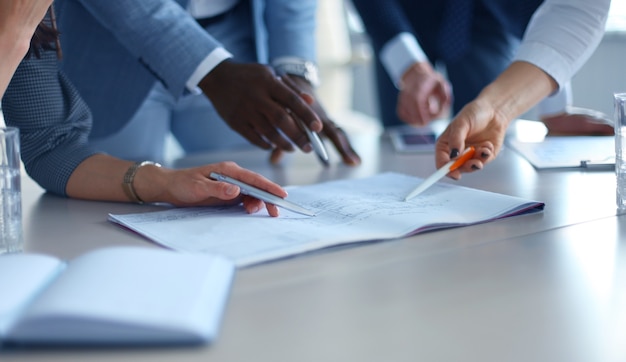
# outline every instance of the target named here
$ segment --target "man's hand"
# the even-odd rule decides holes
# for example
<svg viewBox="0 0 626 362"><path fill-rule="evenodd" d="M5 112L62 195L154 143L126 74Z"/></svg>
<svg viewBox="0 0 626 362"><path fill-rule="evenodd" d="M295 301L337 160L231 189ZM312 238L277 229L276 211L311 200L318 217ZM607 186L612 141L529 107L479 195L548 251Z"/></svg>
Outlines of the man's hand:
<svg viewBox="0 0 626 362"><path fill-rule="evenodd" d="M419 126L425 126L432 120L443 117L449 110L452 98L450 85L442 75L434 70L428 62L419 62L411 66L404 74L402 78L400 92L398 96L397 111L398 117L406 123Z"/></svg>
<svg viewBox="0 0 626 362"><path fill-rule="evenodd" d="M572 107L569 107L565 112L540 117L548 130L548 135L553 136L578 136L583 135L606 136L610 136L614 135L614 129L607 116L600 112L588 109Z"/></svg>
<svg viewBox="0 0 626 362"><path fill-rule="evenodd" d="M348 138L347 134L330 119L323 107L314 95L314 90L308 81L300 77L291 75L287 75L282 78L284 82L296 92L298 92L304 101L308 103L322 121L323 124L322 135L327 137L333 144L341 156L344 163L351 166L355 166L361 163L360 157L352 147ZM282 151L279 149L274 149L270 157L270 162L274 164L279 162L282 156Z"/></svg>
<svg viewBox="0 0 626 362"><path fill-rule="evenodd" d="M226 60L214 68L199 84L200 88L211 101L220 115L232 129L239 133L253 144L264 149L278 149L289 152L293 151L293 143L307 153L312 149L305 133L291 117L290 112L301 119L312 130L318 132L322 130L322 123L316 114L299 95L281 81L269 67L254 63L237 63Z"/></svg>

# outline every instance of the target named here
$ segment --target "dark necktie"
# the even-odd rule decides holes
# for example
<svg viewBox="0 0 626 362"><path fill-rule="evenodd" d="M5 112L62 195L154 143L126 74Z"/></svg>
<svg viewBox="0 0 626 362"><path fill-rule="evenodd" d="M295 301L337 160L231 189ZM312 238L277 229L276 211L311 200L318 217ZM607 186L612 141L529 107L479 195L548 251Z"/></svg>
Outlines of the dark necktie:
<svg viewBox="0 0 626 362"><path fill-rule="evenodd" d="M438 46L441 57L444 61L449 62L457 60L469 50L471 46L471 28L473 13L473 0L447 0L444 9L438 40Z"/></svg>

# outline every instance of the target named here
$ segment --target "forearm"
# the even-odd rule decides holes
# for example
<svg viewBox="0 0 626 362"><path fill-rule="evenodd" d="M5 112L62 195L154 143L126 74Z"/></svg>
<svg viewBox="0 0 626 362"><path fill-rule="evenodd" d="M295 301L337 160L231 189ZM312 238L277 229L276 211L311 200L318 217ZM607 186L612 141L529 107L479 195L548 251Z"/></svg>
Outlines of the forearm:
<svg viewBox="0 0 626 362"><path fill-rule="evenodd" d="M536 65L552 76L560 86L565 85L587 60L596 48L602 38L611 0L545 0L537 11L530 22L514 60L526 61Z"/></svg>
<svg viewBox="0 0 626 362"><path fill-rule="evenodd" d="M212 172L227 175L283 198L287 196L286 191L279 186L260 175L240 167L231 161L178 170L163 168L156 165L145 165L135 169L134 177L130 181L136 198L127 195L124 187L125 175L133 165L133 161L126 161L102 154L98 154L85 159L73 172L67 184L67 195L73 198L91 200L127 202L135 202L137 197L142 201L148 203L162 202L178 206L220 205L243 201L244 208L250 213L254 213L264 206L262 201L249 197L241 197L239 187L209 178ZM278 216L278 210L275 205L265 204L270 216Z"/></svg>
<svg viewBox="0 0 626 362"><path fill-rule="evenodd" d="M0 58L0 96L3 95L16 69L25 55L29 47L31 37L33 32L32 29L22 29L23 31L16 29L2 29L0 32L0 48L2 55Z"/></svg>
<svg viewBox="0 0 626 362"><path fill-rule="evenodd" d="M517 61L512 63L499 77L486 87L479 95L475 101L488 104L499 117L498 118L509 122L529 109L553 92L558 88L556 81L541 69L536 66L526 62Z"/></svg>
<svg viewBox="0 0 626 362"><path fill-rule="evenodd" d="M53 0L9 1L4 0L0 5L0 97L4 94L16 68L27 52L34 32L44 15Z"/></svg>
<svg viewBox="0 0 626 362"><path fill-rule="evenodd" d="M123 178L126 171L133 163L132 161L126 161L102 154L98 154L85 159L74 171L67 182L66 191L67 196L72 198L92 200L120 201L125 202L131 201L126 195L122 187Z"/></svg>

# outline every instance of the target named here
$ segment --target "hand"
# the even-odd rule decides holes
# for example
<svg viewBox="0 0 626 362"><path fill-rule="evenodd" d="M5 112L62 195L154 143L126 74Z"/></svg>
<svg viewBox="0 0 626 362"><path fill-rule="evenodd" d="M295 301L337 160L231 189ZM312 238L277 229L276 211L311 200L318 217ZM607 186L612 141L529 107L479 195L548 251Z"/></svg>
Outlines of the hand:
<svg viewBox="0 0 626 362"><path fill-rule="evenodd" d="M282 188L259 174L242 168L233 162L223 162L221 163L186 169L176 170L160 169L155 167L149 171L162 173L162 177L154 176L147 178L148 172L141 175L142 168L137 172L134 184L136 191L141 198L146 197L146 201L158 202L156 201L166 202L179 206L221 205L236 203L242 201L247 213L255 213L265 206L270 216L278 216L278 208L271 204L266 204L262 201L252 197L240 194L240 187L224 182L218 181L209 178L211 171L226 175L266 191L283 198L287 196L287 192ZM159 189L154 189L155 184Z"/></svg>
<svg viewBox="0 0 626 362"><path fill-rule="evenodd" d="M586 109L570 107L565 112L541 117L542 121L548 129L548 135L553 136L576 136L585 135L608 136L614 135L614 128L610 123L610 119L602 113L597 111Z"/></svg>
<svg viewBox="0 0 626 362"><path fill-rule="evenodd" d="M136 173L133 182L133 188L140 199L148 203L163 202L178 206L203 206L232 204L242 202L247 212L253 213L265 206L270 216L278 216L278 210L275 205L265 204L260 200L247 196L241 195L239 187L223 182L210 179L210 173L215 172L229 176L283 198L287 196L287 192L283 188L254 172L244 169L232 162L222 162L198 167L176 170L147 165L139 168ZM104 154L96 154L82 161L72 173L67 183L66 190L67 196L78 199L129 202L128 198L121 186L123 175L133 162L118 159Z"/></svg>
<svg viewBox="0 0 626 362"><path fill-rule="evenodd" d="M351 166L355 166L361 163L360 157L352 147L346 133L331 120L321 104L314 95L314 91L311 85L303 78L296 76L288 75L282 78L285 83L295 91L299 93L303 99L307 102L321 120L323 124L322 135L327 137L333 144L341 156L344 163ZM270 158L270 162L274 164L278 163L282 157L283 152L279 149L274 149L271 154Z"/></svg>
<svg viewBox="0 0 626 362"><path fill-rule="evenodd" d="M441 167L455 157L467 147L472 144L476 149L475 156L460 168L452 172L448 176L454 179L459 179L462 172L470 172L482 169L484 165L494 159L502 147L508 126L512 119L525 112L557 88L556 81L540 68L528 62L515 61L491 83L483 89L476 99L466 105L457 115L438 139L436 145L435 155L437 168Z"/></svg>
<svg viewBox="0 0 626 362"><path fill-rule="evenodd" d="M467 147L473 145L476 149L475 156L458 169L452 172L447 176L459 180L462 172L471 172L482 169L484 165L494 159L502 147L508 124L510 120L498 113L489 103L475 100L464 107L437 140L435 149L436 167L439 168L458 156Z"/></svg>
<svg viewBox="0 0 626 362"><path fill-rule="evenodd" d="M435 71L428 62L419 62L410 67L403 75L401 83L401 89L398 96L397 111L398 117L406 123L419 126L425 126L432 120L443 117L449 110L452 98L450 85L441 74Z"/></svg>
<svg viewBox="0 0 626 362"><path fill-rule="evenodd" d="M322 130L322 123L315 113L300 96L282 82L269 67L255 63L241 64L226 60L219 64L200 82L199 86L211 101L220 115L231 128L239 133L252 143L264 149L276 148L291 152L295 143L302 151L309 152L311 147L305 132L295 123L290 114L291 113L303 120L311 130L318 132Z"/></svg>

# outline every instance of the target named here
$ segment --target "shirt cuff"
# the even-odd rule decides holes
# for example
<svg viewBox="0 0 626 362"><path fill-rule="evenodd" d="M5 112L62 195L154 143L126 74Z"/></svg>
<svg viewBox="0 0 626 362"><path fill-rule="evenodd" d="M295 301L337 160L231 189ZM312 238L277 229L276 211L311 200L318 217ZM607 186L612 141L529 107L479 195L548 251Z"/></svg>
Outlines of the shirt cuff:
<svg viewBox="0 0 626 362"><path fill-rule="evenodd" d="M541 69L554 79L557 83L559 88L563 86L567 83L574 72L571 66L571 62L553 48L547 45L536 42L537 43L526 43L522 42L515 57L514 61L524 61L533 64Z"/></svg>
<svg viewBox="0 0 626 362"><path fill-rule="evenodd" d="M224 60L234 56L224 48L218 47L211 52L198 66L186 83L186 87L191 93L198 94L202 93L198 86L199 82L211 71L219 64Z"/></svg>
<svg viewBox="0 0 626 362"><path fill-rule="evenodd" d="M399 88L403 74L405 73L410 66L417 62L423 62L429 60L419 45L416 38L408 32L404 32L399 34L386 43L381 49L380 58L381 62L389 75L393 83Z"/></svg>
<svg viewBox="0 0 626 362"><path fill-rule="evenodd" d="M557 92L550 96L545 98L537 105L537 110L539 117L553 115L565 112L572 103L572 95L570 83L568 83L560 88Z"/></svg>

